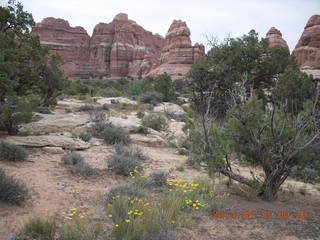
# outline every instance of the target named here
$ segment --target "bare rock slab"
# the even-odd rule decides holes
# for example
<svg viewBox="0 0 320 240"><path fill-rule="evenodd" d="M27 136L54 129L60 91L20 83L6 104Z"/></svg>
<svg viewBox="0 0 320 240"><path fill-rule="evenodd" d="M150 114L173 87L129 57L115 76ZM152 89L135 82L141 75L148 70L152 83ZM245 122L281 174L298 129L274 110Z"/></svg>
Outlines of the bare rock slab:
<svg viewBox="0 0 320 240"><path fill-rule="evenodd" d="M47 135L45 136L9 136L5 139L6 141L14 144L23 146L28 147L42 148L49 147L53 147L65 149L72 149L81 150L88 149L91 145L85 142L80 139L72 138L65 136L51 135Z"/></svg>

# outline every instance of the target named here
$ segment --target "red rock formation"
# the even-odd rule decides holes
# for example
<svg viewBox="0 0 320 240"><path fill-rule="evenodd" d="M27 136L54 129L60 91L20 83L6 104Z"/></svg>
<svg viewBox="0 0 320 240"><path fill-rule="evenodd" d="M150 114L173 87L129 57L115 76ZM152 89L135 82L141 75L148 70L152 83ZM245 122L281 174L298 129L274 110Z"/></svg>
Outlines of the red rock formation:
<svg viewBox="0 0 320 240"><path fill-rule="evenodd" d="M182 78L189 72L190 68L194 61L202 57L205 53L203 45L196 43L195 46L192 46L190 38L190 31L185 22L178 20L174 20L169 29L166 35L165 40L165 45L162 51L160 59L160 65L149 73L150 76L154 76L159 75L165 73L169 74L173 79L177 79Z"/></svg>
<svg viewBox="0 0 320 240"><path fill-rule="evenodd" d="M309 20L306 25L297 45L296 45L295 49L293 53L296 57L299 65L301 67L313 67L320 66L320 15L313 15Z"/></svg>
<svg viewBox="0 0 320 240"><path fill-rule="evenodd" d="M286 41L282 38L282 34L279 30L274 27L273 27L267 32L266 37L269 41L269 45L268 48L270 49L278 47L283 47L289 49Z"/></svg>
<svg viewBox="0 0 320 240"><path fill-rule="evenodd" d="M90 38L84 28L78 26L73 28L69 25L68 21L61 19L56 19L51 17L49 18L45 18L41 23L37 23L32 32L35 34L40 36L41 44L47 46L50 50L51 53L58 53L62 58L62 65L61 67L67 76L80 76L87 73L83 67L87 62L89 54L89 42Z"/></svg>
<svg viewBox="0 0 320 240"><path fill-rule="evenodd" d="M68 22L62 19L46 18L33 29L33 33L39 35L42 44L48 46L51 52L57 52L62 56L63 62L62 68L67 76L74 77L114 77L137 76L146 75L156 63L159 57L164 44L164 40L161 36L145 30L135 22L128 19L127 14L120 14L116 16L110 24L100 23L95 26L92 37L89 37L82 27L71 28Z"/></svg>
<svg viewBox="0 0 320 240"><path fill-rule="evenodd" d="M128 19L127 14L119 13L110 24L100 23L95 26L91 39L82 27L71 28L68 22L62 19L48 18L37 24L33 30L33 33L39 35L42 44L49 47L50 51L58 53L62 56L63 63L62 68L67 76L72 77L109 77L144 76L152 71L154 76L166 72L176 78L180 78L187 74L192 63L204 55L204 46L197 44L192 47L190 37L190 31L185 22L179 21L174 21L169 30L165 39L161 36L145 30L135 22Z"/></svg>

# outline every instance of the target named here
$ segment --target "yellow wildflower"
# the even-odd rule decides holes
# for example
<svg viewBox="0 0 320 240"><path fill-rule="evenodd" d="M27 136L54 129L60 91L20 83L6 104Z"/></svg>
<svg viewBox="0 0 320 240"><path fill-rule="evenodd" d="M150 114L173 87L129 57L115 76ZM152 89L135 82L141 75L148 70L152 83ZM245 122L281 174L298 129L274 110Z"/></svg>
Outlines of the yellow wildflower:
<svg viewBox="0 0 320 240"><path fill-rule="evenodd" d="M129 213L128 214L130 215L134 212L131 210L127 212Z"/></svg>
<svg viewBox="0 0 320 240"><path fill-rule="evenodd" d="M80 218L81 219L85 218L85 216L81 215Z"/></svg>
<svg viewBox="0 0 320 240"><path fill-rule="evenodd" d="M115 227L119 227L119 224L115 224Z"/></svg>
<svg viewBox="0 0 320 240"><path fill-rule="evenodd" d="M125 222L129 223L130 221L130 219L125 219Z"/></svg>
<svg viewBox="0 0 320 240"><path fill-rule="evenodd" d="M112 218L112 214L109 214L108 217Z"/></svg>

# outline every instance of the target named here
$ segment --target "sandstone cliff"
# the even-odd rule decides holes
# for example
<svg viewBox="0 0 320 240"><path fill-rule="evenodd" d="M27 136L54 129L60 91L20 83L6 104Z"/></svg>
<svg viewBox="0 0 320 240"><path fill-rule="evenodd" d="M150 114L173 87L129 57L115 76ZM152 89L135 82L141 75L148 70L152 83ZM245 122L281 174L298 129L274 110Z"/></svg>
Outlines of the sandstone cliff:
<svg viewBox="0 0 320 240"><path fill-rule="evenodd" d="M166 35L165 40L165 44L162 50L160 60L160 65L149 73L150 76L154 76L165 73L171 75L173 79L177 79L182 78L187 74L190 68L194 61L205 55L204 45L196 43L193 47L190 38L190 31L185 22L178 20L174 20L169 29Z"/></svg>
<svg viewBox="0 0 320 240"><path fill-rule="evenodd" d="M197 59L204 55L204 46L197 44L192 47L190 37L190 31L185 22L179 21L174 21L169 30L165 39L159 35L145 30L135 22L129 19L127 14L121 13L115 17L111 23L100 23L95 26L91 38L82 27L70 27L69 23L62 19L46 18L34 27L33 33L39 36L41 43L49 48L51 53L59 53L62 57L62 68L66 75L70 77L92 77L96 78L123 77L130 76L134 77L145 76L151 72L153 76L166 72L176 78L180 78L187 74L192 63Z"/></svg>
<svg viewBox="0 0 320 240"><path fill-rule="evenodd" d="M298 63L300 67L313 67L320 66L320 15L313 15L309 20L306 25L297 45L296 46L293 52L297 59Z"/></svg>

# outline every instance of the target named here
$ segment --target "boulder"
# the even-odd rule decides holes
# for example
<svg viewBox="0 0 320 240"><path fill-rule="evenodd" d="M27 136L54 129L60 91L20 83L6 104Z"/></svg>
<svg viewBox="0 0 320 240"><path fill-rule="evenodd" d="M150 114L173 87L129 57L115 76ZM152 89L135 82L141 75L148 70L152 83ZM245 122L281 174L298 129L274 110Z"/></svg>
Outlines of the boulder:
<svg viewBox="0 0 320 240"><path fill-rule="evenodd" d="M177 137L185 137L185 133L182 131L184 130L182 130L185 125L185 123L183 122L171 121L168 123L168 127L169 135Z"/></svg>
<svg viewBox="0 0 320 240"><path fill-rule="evenodd" d="M159 105L155 107L154 107L153 111L156 112L166 113L180 115L186 114L182 107L176 104L168 102L164 102Z"/></svg>
<svg viewBox="0 0 320 240"><path fill-rule="evenodd" d="M109 97L111 98L96 97L98 103L103 104L127 104L136 105L139 103L136 101L134 101L127 98L121 97Z"/></svg>
<svg viewBox="0 0 320 240"><path fill-rule="evenodd" d="M297 59L299 67L316 67L320 66L320 15L313 15L309 20L306 25L302 34L293 52Z"/></svg>
<svg viewBox="0 0 320 240"><path fill-rule="evenodd" d="M147 146L154 147L165 147L167 146L167 142L161 137L157 135L151 134L146 135L140 134L131 134L130 136L133 143L135 144Z"/></svg>
<svg viewBox="0 0 320 240"><path fill-rule="evenodd" d="M4 140L6 141L14 144L23 146L28 147L44 148L45 147L56 147L64 149L72 149L81 150L88 149L91 145L81 140L76 138L72 138L61 135L46 135L44 136L13 136L9 136Z"/></svg>
<svg viewBox="0 0 320 240"><path fill-rule="evenodd" d="M41 149L47 153L52 154L63 154L66 152L60 147L45 147Z"/></svg>

